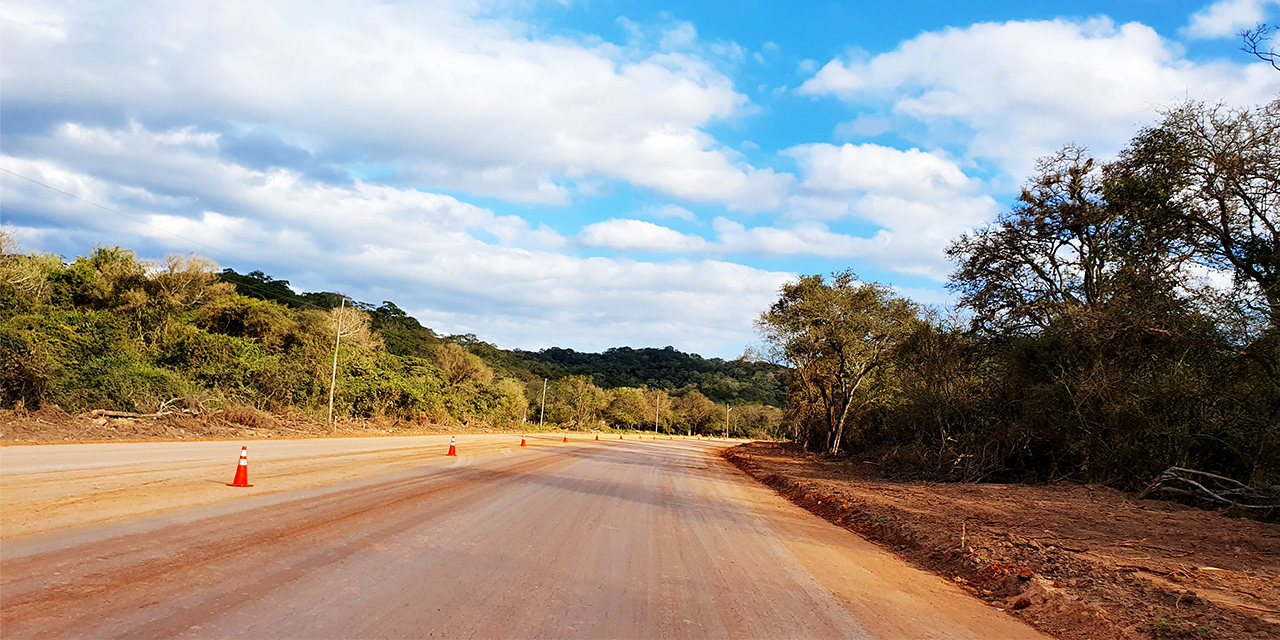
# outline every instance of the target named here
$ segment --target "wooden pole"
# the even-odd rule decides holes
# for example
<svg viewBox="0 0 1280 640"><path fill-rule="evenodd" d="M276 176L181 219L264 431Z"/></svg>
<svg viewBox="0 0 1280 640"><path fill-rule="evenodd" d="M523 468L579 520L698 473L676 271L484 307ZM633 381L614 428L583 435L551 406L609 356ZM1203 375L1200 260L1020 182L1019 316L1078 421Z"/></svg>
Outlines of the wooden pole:
<svg viewBox="0 0 1280 640"><path fill-rule="evenodd" d="M333 412L334 389L336 384L336 372L338 357L338 352L340 341L342 326L342 312L345 307L345 297L343 297L340 304L340 310L337 319L337 326L335 336L335 344L328 404L328 420L331 426L331 432L336 432L336 423L334 423Z"/></svg>

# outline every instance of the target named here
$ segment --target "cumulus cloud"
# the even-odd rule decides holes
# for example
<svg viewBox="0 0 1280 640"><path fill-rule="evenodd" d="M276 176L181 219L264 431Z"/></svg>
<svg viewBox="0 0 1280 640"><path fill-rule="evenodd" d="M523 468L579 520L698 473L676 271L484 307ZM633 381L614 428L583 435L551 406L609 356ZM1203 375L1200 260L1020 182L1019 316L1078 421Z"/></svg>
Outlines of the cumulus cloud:
<svg viewBox="0 0 1280 640"><path fill-rule="evenodd" d="M915 149L902 150L869 143L857 145L804 144L783 151L796 160L801 178L789 201L790 216L810 220L856 220L879 227L879 231L869 238L812 238L830 252L869 259L890 270L944 280L949 268L944 256L945 247L955 236L992 217L999 208L996 200L983 192L988 186L971 177L944 153ZM809 232L826 228L810 227Z"/></svg>
<svg viewBox="0 0 1280 640"><path fill-rule="evenodd" d="M581 241L585 246L610 248L622 251L636 251L673 253L696 252L706 247L706 241L701 237L684 234L673 229L645 221L629 219L612 219L586 226L580 234Z"/></svg>
<svg viewBox="0 0 1280 640"><path fill-rule="evenodd" d="M904 197L939 200L974 191L979 184L970 178L953 162L935 153L924 152L916 148L904 150L868 143L858 145L806 144L788 148L782 154L795 158L803 178L802 188L830 193L859 191Z"/></svg>
<svg viewBox="0 0 1280 640"><path fill-rule="evenodd" d="M881 231L873 238L861 238L832 232L825 224L809 221L799 223L791 228L761 226L748 229L741 223L720 217L713 220L713 226L719 237L719 249L728 253L773 256L812 255L847 258L864 256L873 253L872 246L888 244L891 236L887 231Z"/></svg>
<svg viewBox="0 0 1280 640"><path fill-rule="evenodd" d="M24 244L74 256L93 244L121 244L149 257L194 250L240 270L260 269L308 290L338 290L368 301L394 300L429 326L448 333L471 332L506 347L536 348L555 345L594 350L622 344L665 346L709 353L738 350L755 314L771 302L779 285L793 275L708 259L682 259L659 263L564 254L567 240L550 230L444 195L356 181L348 185L327 184L286 169L256 170L228 162L217 154L217 141L190 129L154 132L136 124L123 129L69 127L45 141L38 160L0 154L0 167L69 193L81 200L58 195L39 185L1 172L6 222L16 227ZM690 243L690 238L648 222L618 220L628 237ZM585 230L584 237L609 238L609 222ZM170 171L160 166L163 158L173 163Z"/></svg>
<svg viewBox="0 0 1280 640"><path fill-rule="evenodd" d="M641 211L644 214L661 219L670 218L674 218L687 221L693 221L697 218L694 213L680 206L671 204L666 204L661 206L647 207Z"/></svg>
<svg viewBox="0 0 1280 640"><path fill-rule="evenodd" d="M1181 56L1176 45L1161 38L1151 27L1136 23L1117 25L1105 18L1082 21L1065 20L986 23L925 33L900 44L894 51L869 57L860 55L829 61L797 90L801 95L838 97L863 114L843 128L856 131L865 117L870 128L884 130L886 118L899 133L938 146L958 146L966 162L990 162L1018 181L1032 172L1034 160L1071 141L1092 146L1100 155L1116 151L1139 127L1158 118L1157 109L1188 97L1218 99L1237 104L1259 104L1280 90L1280 77L1263 64L1192 63Z"/></svg>
<svg viewBox="0 0 1280 640"><path fill-rule="evenodd" d="M1220 0L1203 8L1192 15L1183 32L1189 37L1206 39L1235 37L1241 30L1251 28L1265 20L1269 7L1280 4L1280 0Z"/></svg>
<svg viewBox="0 0 1280 640"><path fill-rule="evenodd" d="M288 127L275 133L293 142L294 152L275 156L339 167L370 162L396 167L384 181L404 186L455 189L519 201L568 203L578 182L599 179L623 180L678 197L748 209L777 205L787 186L786 178L745 163L701 131L708 125L740 116L748 101L714 65L695 52L651 52L602 42L539 36L536 29L517 20L477 17L468 3L301 2L261 3L239 0L212 5L155 1L86 3L7 1L0 33L6 61L4 72L6 117L43 129L71 116L77 121L201 122L213 127ZM697 38L691 26L670 32L673 44Z"/></svg>

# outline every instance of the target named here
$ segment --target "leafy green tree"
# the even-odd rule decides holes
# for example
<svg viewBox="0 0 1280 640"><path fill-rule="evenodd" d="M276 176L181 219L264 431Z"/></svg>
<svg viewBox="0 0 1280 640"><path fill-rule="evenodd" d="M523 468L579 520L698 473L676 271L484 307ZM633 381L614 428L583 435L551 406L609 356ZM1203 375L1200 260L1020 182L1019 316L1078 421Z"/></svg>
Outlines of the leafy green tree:
<svg viewBox="0 0 1280 640"><path fill-rule="evenodd" d="M780 435L779 430L782 424L783 413L779 408L758 404L734 406L731 432L754 438L771 438Z"/></svg>
<svg viewBox="0 0 1280 640"><path fill-rule="evenodd" d="M1159 126L1140 132L1116 165L1120 177L1145 184L1155 205L1143 223L1177 240L1190 257L1206 267L1233 272L1241 295L1256 296L1273 332L1280 330L1280 99L1254 109L1237 109L1190 100L1168 111Z"/></svg>
<svg viewBox="0 0 1280 640"><path fill-rule="evenodd" d="M885 396L886 386L873 384L875 375L890 363L893 350L912 333L919 322L914 304L893 294L884 286L874 283L860 283L850 270L834 273L829 282L820 275L805 276L782 287L779 299L757 321L756 326L776 358L792 366L792 402L796 410L818 419L804 421L811 426L808 441L836 455L845 437L845 428L852 418L872 407Z"/></svg>
<svg viewBox="0 0 1280 640"><path fill-rule="evenodd" d="M946 253L959 265L948 286L960 294L959 305L972 310L974 326L987 333L1003 336L1037 334L1074 309L1098 308L1118 297L1156 288L1170 289L1179 265L1167 246L1143 234L1131 214L1107 201L1108 181L1103 168L1080 147L1070 146L1040 161L1038 173L1023 190L1016 205L994 223L954 241Z"/></svg>
<svg viewBox="0 0 1280 640"><path fill-rule="evenodd" d="M517 426L524 421L529 409L529 402L525 395L523 386L519 381L508 378L496 382L492 387L498 396L488 420L496 426L509 428Z"/></svg>
<svg viewBox="0 0 1280 640"><path fill-rule="evenodd" d="M611 399L607 392L594 384L589 376L567 376L551 383L547 392L547 420L582 430L597 420L602 410L606 407Z"/></svg>
<svg viewBox="0 0 1280 640"><path fill-rule="evenodd" d="M613 426L628 429L633 429L652 422L653 416L653 409L641 389L625 387L612 390L612 397L604 411L604 419Z"/></svg>
<svg viewBox="0 0 1280 640"><path fill-rule="evenodd" d="M694 389L674 401L674 413L677 424L683 426L688 430L701 434L710 434L713 427L719 421L722 425L722 416L723 410L701 393Z"/></svg>

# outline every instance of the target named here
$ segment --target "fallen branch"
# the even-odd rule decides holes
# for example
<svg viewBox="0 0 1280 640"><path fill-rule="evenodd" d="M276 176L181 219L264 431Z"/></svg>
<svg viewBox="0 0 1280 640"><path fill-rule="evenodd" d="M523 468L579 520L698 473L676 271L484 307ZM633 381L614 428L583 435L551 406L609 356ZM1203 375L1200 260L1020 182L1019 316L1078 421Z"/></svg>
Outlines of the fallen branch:
<svg viewBox="0 0 1280 640"><path fill-rule="evenodd" d="M157 418L164 417L174 414L170 411L166 411L148 414L143 414L130 412L106 410L94 410L89 413L101 417L114 418Z"/></svg>
<svg viewBox="0 0 1280 640"><path fill-rule="evenodd" d="M1235 507L1254 511L1271 512L1280 508L1280 491L1269 491L1249 486L1239 481L1216 474L1179 467L1171 467L1162 473L1143 491L1138 495L1138 499L1144 499L1157 492L1171 493L1188 496L1203 502L1219 506ZM1211 481L1224 486L1210 488Z"/></svg>
<svg viewBox="0 0 1280 640"><path fill-rule="evenodd" d="M1215 602L1218 604L1228 607L1242 609L1259 612L1273 614L1280 614L1280 610L1251 606L1238 603L1226 602Z"/></svg>
<svg viewBox="0 0 1280 640"><path fill-rule="evenodd" d="M1138 565L1116 565L1115 568L1117 571L1132 572L1136 572L1141 571L1159 575L1168 576L1173 574L1173 572L1159 570L1144 566Z"/></svg>

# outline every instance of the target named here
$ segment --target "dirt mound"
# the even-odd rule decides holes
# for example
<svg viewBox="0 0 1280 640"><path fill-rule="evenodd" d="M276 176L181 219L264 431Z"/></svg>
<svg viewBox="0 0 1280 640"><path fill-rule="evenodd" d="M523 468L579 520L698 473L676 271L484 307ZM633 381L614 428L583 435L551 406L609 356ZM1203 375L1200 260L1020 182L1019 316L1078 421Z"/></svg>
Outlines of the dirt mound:
<svg viewBox="0 0 1280 640"><path fill-rule="evenodd" d="M793 501L830 521L894 549L906 559L958 583L985 600L1060 638L1280 638L1280 525L1231 518L1162 501L1134 499L1105 487L1071 485L1037 486L889 482L875 477L874 467L860 462L828 461L806 453L797 446L774 443L753 443L727 450L724 457Z"/></svg>

